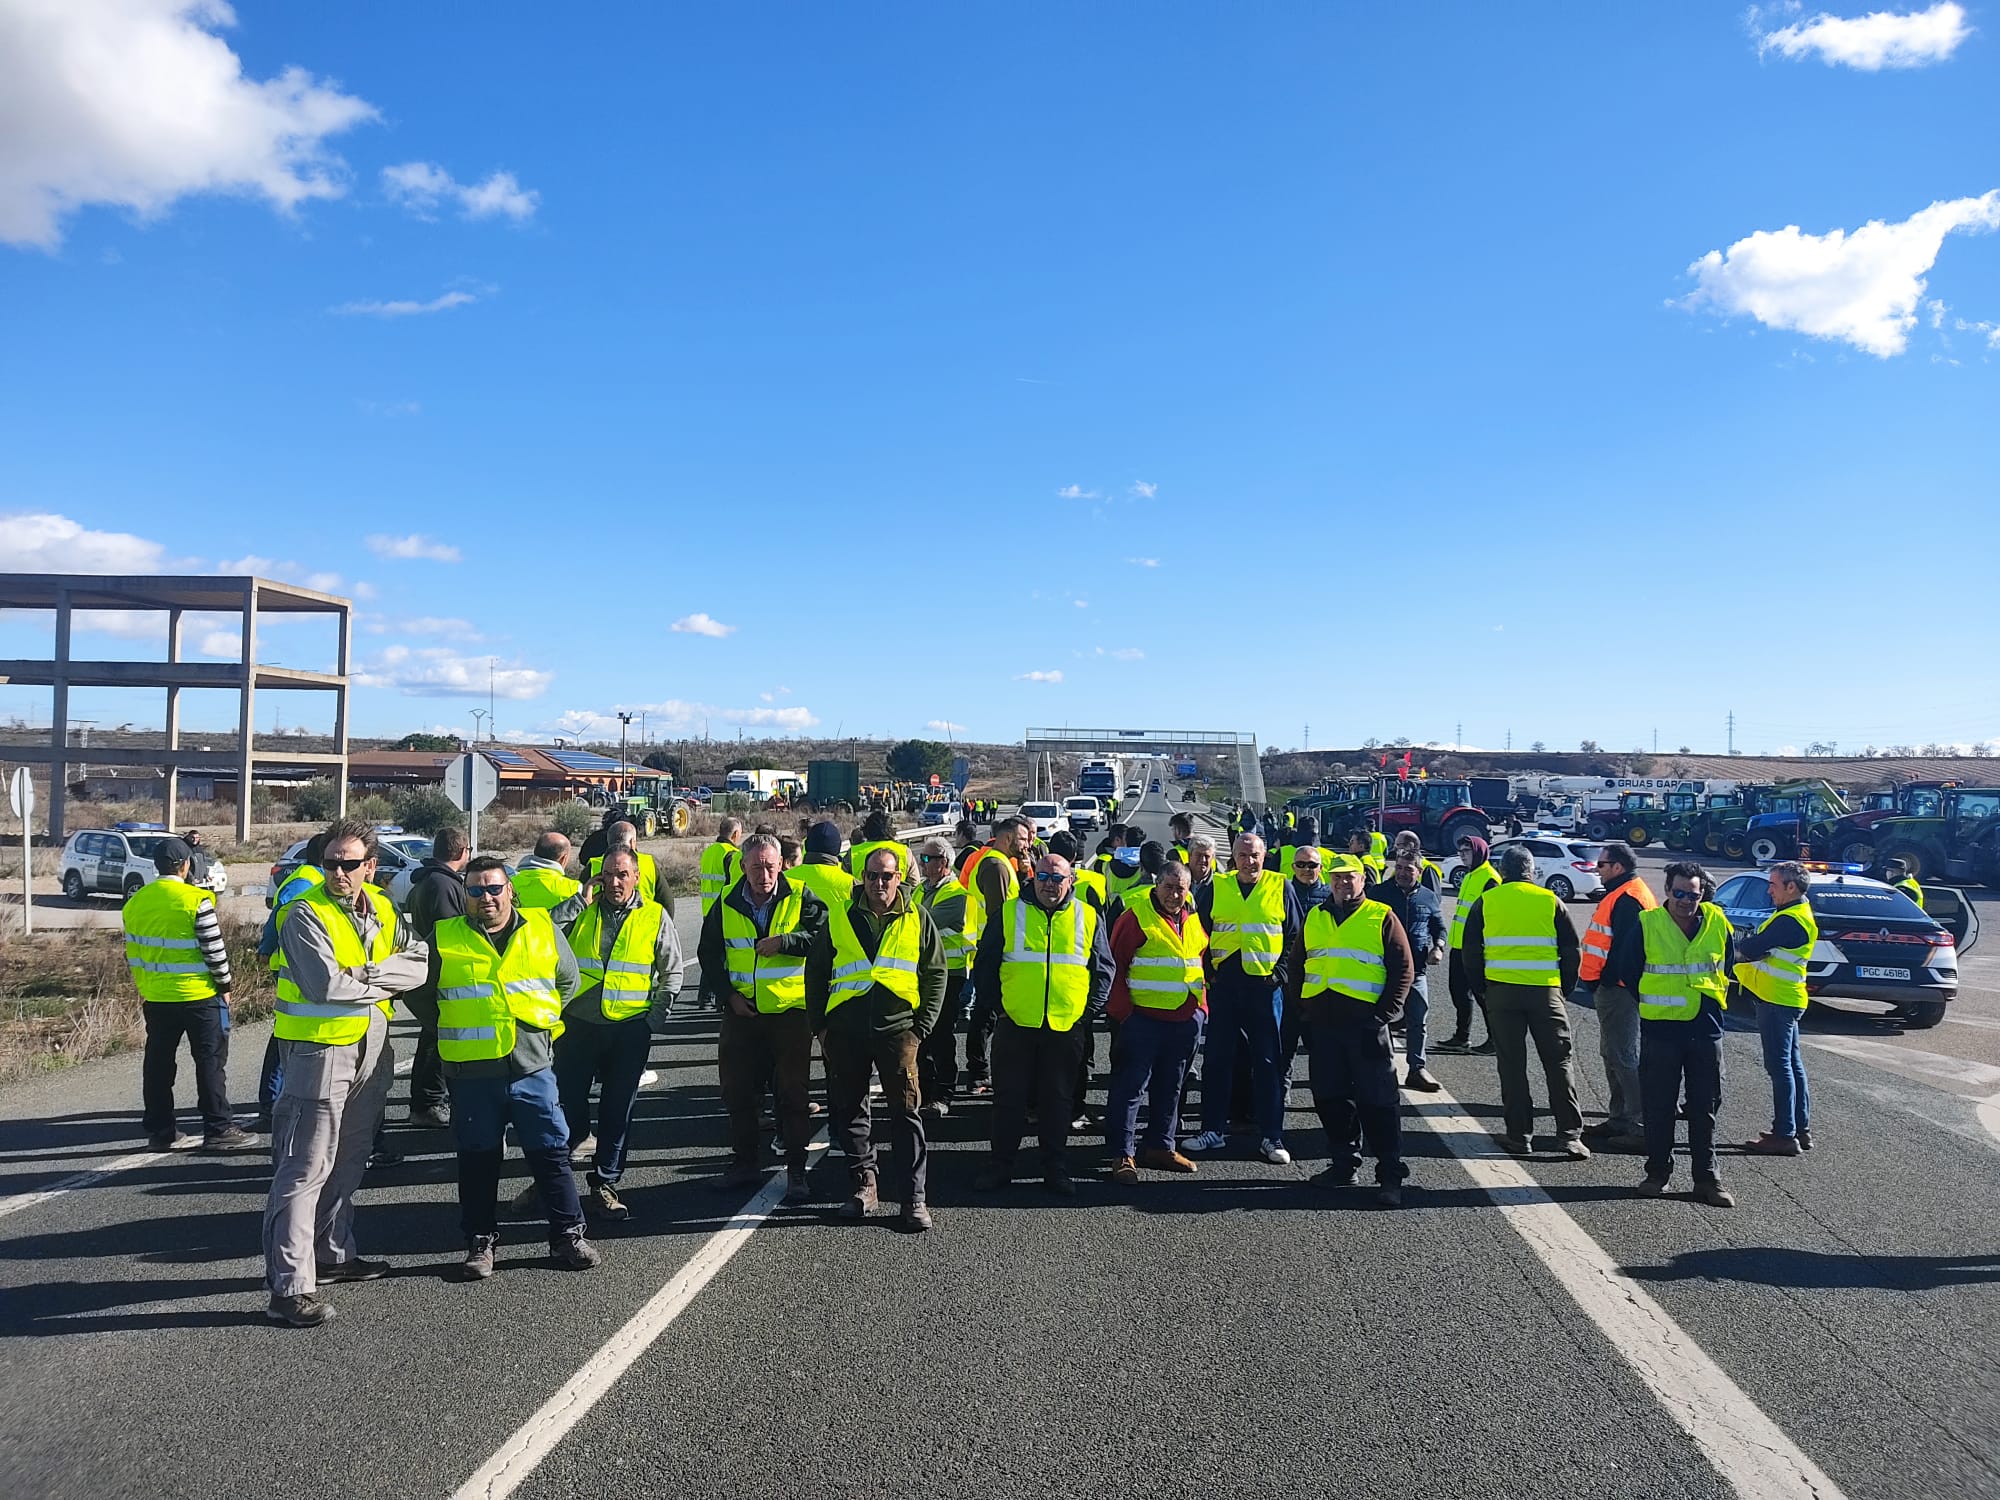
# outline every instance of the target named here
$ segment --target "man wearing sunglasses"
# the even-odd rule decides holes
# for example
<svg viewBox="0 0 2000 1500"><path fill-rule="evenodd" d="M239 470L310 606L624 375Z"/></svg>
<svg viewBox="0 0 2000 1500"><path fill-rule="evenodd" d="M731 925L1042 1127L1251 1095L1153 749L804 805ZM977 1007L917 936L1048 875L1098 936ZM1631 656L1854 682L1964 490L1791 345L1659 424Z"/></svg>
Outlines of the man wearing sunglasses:
<svg viewBox="0 0 2000 1500"><path fill-rule="evenodd" d="M1613 982L1637 997L1646 1173L1637 1193L1647 1197L1663 1196L1671 1179L1678 1104L1685 1086L1691 1166L1696 1200L1714 1207L1731 1207L1735 1200L1719 1180L1714 1138L1721 1083L1723 1022L1732 945L1731 930L1724 912L1710 901L1715 885L1703 866L1678 861L1666 867L1666 904L1644 911L1633 925L1615 938L1600 983Z"/></svg>
<svg viewBox="0 0 2000 1500"><path fill-rule="evenodd" d="M377 837L368 823L344 818L327 829L322 882L290 906L280 937L274 1025L281 1052L282 1083L272 1111L273 1176L262 1223L271 1321L301 1328L330 1321L335 1309L317 1293L320 1282L372 1280L387 1273L387 1262L362 1258L356 1249L353 1196L363 1176L394 1076L387 1026L391 999L425 984L427 950L372 881L377 869Z"/></svg>
<svg viewBox="0 0 2000 1500"><path fill-rule="evenodd" d="M903 1186L900 1227L918 1233L933 1227L927 1204L927 1154L918 1083L918 1052L938 1021L948 984L945 950L934 921L902 881L902 856L884 844L870 851L864 863L856 899L831 909L806 962L806 1008L828 1069L829 1118L840 1135L850 1177L850 1193L841 1213L848 1219L863 1219L877 1206L877 1155L871 1132L870 1076L879 1075L890 1116L899 1178Z"/></svg>

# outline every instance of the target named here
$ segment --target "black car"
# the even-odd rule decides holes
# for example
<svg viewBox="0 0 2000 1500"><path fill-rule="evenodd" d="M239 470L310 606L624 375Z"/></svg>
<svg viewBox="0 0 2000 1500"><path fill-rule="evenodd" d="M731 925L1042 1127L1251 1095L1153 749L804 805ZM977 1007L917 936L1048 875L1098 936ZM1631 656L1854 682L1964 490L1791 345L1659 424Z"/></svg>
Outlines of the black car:
<svg viewBox="0 0 2000 1500"><path fill-rule="evenodd" d="M1807 962L1807 991L1812 999L1873 1001L1894 1006L1898 1017L1914 1029L1939 1025L1958 990L1958 956L1976 942L1979 926L1972 905L1954 887L1924 886L1926 908L1920 908L1902 891L1854 872L1816 872L1807 894L1820 937ZM1724 882L1715 897L1737 934L1754 931L1773 910L1765 873L1740 874Z"/></svg>

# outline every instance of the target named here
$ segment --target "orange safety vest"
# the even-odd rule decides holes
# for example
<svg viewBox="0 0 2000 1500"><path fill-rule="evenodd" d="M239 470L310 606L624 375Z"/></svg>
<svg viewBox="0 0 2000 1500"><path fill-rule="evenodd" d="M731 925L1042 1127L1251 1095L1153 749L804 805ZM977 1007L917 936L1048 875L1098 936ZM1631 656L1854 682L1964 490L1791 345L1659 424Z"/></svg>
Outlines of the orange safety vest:
<svg viewBox="0 0 2000 1500"><path fill-rule="evenodd" d="M1582 939L1579 982L1595 984L1601 976L1609 957L1613 934L1611 919L1613 909L1619 900L1630 894L1642 911L1656 909L1660 903L1644 881L1635 874L1605 895L1596 906Z"/></svg>

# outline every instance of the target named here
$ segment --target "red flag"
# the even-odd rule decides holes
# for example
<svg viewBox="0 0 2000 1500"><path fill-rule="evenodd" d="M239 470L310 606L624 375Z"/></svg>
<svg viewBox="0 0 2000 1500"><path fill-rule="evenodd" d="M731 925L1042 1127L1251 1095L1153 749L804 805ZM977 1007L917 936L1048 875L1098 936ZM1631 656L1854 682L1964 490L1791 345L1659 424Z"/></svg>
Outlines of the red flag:
<svg viewBox="0 0 2000 1500"><path fill-rule="evenodd" d="M1388 757L1386 752L1381 755L1379 763L1380 768L1386 769L1388 762Z"/></svg>
<svg viewBox="0 0 2000 1500"><path fill-rule="evenodd" d="M1399 781L1407 781L1409 778L1409 769L1408 758L1406 755L1403 761L1399 764L1398 771L1398 775Z"/></svg>

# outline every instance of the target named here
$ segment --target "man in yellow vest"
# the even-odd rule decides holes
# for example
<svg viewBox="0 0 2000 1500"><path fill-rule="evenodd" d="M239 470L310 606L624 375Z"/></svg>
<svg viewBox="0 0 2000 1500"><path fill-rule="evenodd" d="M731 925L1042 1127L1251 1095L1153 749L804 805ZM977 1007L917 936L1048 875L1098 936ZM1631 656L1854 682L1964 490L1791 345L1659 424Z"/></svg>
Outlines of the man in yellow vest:
<svg viewBox="0 0 2000 1500"><path fill-rule="evenodd" d="M1210 938L1207 970L1209 1017L1202 1066L1202 1132L1182 1145L1189 1155L1217 1151L1229 1145L1235 1065L1239 1042L1249 1051L1253 1122L1260 1136L1259 1152L1270 1164L1287 1165L1291 1159L1283 1134L1284 1102L1279 1064L1280 1019L1286 974L1285 945L1299 933L1303 916L1287 875L1264 869L1266 844L1257 834L1239 834L1232 849L1233 873L1217 875L1197 911Z"/></svg>
<svg viewBox="0 0 2000 1500"><path fill-rule="evenodd" d="M1015 814L994 823L991 838L961 869L960 879L967 889L966 934L976 945L992 913L997 912L1004 901L1016 895L1022 886L1021 871L1032 868L1025 862L1033 841L1032 824ZM966 1042L966 1071L969 1093L976 1097L990 1094L988 1051L999 1013L1000 998L997 989L980 987L975 968Z"/></svg>
<svg viewBox="0 0 2000 1500"><path fill-rule="evenodd" d="M428 971L438 999L438 1045L452 1099L462 1231L468 1246L460 1277L471 1282L493 1275L505 1135L510 1126L535 1179L548 1223L550 1258L560 1268L580 1271L596 1266L602 1258L586 1237L584 1217L570 1167L569 1136L554 1072L555 1048L565 1032L562 1007L580 990L580 971L574 954L545 909L518 909L504 861L486 854L469 861L466 871L467 914L441 922L433 934Z"/></svg>
<svg viewBox="0 0 2000 1500"><path fill-rule="evenodd" d="M262 1232L272 1322L314 1327L333 1317L332 1305L317 1295L321 1282L369 1280L386 1274L386 1262L361 1258L355 1245L353 1196L362 1178L393 1079L393 1052L388 1039L389 1001L425 983L427 951L372 882L377 870L377 835L366 822L345 818L327 829L322 883L288 907L280 938L281 972L277 975L274 1030L280 1041L282 1082L273 1109L273 1171Z"/></svg>
<svg viewBox="0 0 2000 1500"><path fill-rule="evenodd" d="M1063 857L1045 854L1038 859L1032 880L988 914L974 958L974 983L980 994L997 996L1000 1011L993 1043L992 1163L975 1180L975 1188L988 1192L1011 1183L1031 1104L1037 1113L1044 1187L1061 1197L1076 1192L1066 1161L1067 1142L1078 1103L1075 1093L1085 1034L1079 1022L1104 1010L1114 971L1104 929L1094 908L1074 898L1073 868Z"/></svg>
<svg viewBox="0 0 2000 1500"><path fill-rule="evenodd" d="M1194 834L1189 838L1187 861L1190 873L1190 900L1197 904L1214 878L1218 867L1217 852L1214 837L1208 834Z"/></svg>
<svg viewBox="0 0 2000 1500"><path fill-rule="evenodd" d="M595 1137L595 1154L588 1173L588 1212L606 1220L625 1220L630 1214L615 1188L622 1175L631 1116L656 1030L662 1030L683 982L682 953L674 921L660 904L643 900L637 889L638 866L630 851L620 847L607 852L594 899L570 924L565 935L579 970L581 985L564 1010L564 1028L554 1045L554 1072L570 1147ZM590 1095L593 1083L602 1089L593 1129Z"/></svg>
<svg viewBox="0 0 2000 1500"><path fill-rule="evenodd" d="M520 861L512 877L516 908L550 910L552 921L560 927L575 919L590 901L582 882L566 873L572 851L569 839L557 830L547 830L540 835L531 854Z"/></svg>
<svg viewBox="0 0 2000 1500"><path fill-rule="evenodd" d="M1527 1042L1532 1037L1544 1071L1555 1130L1550 1147L1571 1160L1588 1160L1591 1149L1584 1143L1573 1066L1573 1041L1564 998L1575 986L1581 950L1575 929L1557 896L1535 882L1534 857L1525 844L1513 844L1502 851L1498 869L1500 884L1487 888L1470 910L1463 929L1465 965L1474 994L1483 1003L1498 1065L1504 1124L1498 1143L1511 1155L1526 1156L1534 1149L1534 1102L1527 1074Z"/></svg>
<svg viewBox="0 0 2000 1500"><path fill-rule="evenodd" d="M143 1126L153 1150L170 1150L179 1139L174 1094L179 1044L185 1036L195 1069L197 1104L204 1121L204 1150L224 1152L254 1149L258 1142L234 1122L226 1079L232 976L212 892L191 882L192 850L181 838L166 838L154 850L157 878L134 892L123 907L126 959L142 1001L146 1038L142 1075Z"/></svg>
<svg viewBox="0 0 2000 1500"><path fill-rule="evenodd" d="M1327 1188L1353 1185L1361 1164L1363 1139L1376 1159L1377 1202L1384 1207L1402 1207L1402 1183L1408 1174L1400 1152L1400 1102L1389 1028L1400 1016L1416 970L1404 927L1388 904L1364 896L1368 872L1357 856L1336 854L1328 863L1327 895L1307 912L1299 931L1288 939L1286 998L1305 1013L1314 1105L1329 1140L1330 1162L1313 1180Z"/></svg>
<svg viewBox="0 0 2000 1500"><path fill-rule="evenodd" d="M1613 841L1601 846L1596 870L1604 889L1582 937L1579 982L1571 1000L1594 1009L1598 1020L1598 1048L1607 1083L1608 1105L1606 1118L1585 1128L1583 1138L1602 1150L1633 1152L1645 1149L1640 1063L1640 1000L1637 992L1602 976L1616 938L1636 930L1641 914L1660 905L1653 891L1637 873L1637 858L1628 843Z"/></svg>
<svg viewBox="0 0 2000 1500"><path fill-rule="evenodd" d="M718 1189L733 1190L763 1181L758 1109L767 1086L771 1089L787 1170L786 1202L809 1202L806 1162L810 1134L808 1092L813 1035L806 1007L805 966L815 938L828 919L828 906L782 870L780 841L773 833L755 832L744 841L740 857L741 875L705 917L697 949L702 995L719 1009L718 1069L722 1099L730 1120L731 1166L715 1181Z"/></svg>
<svg viewBox="0 0 2000 1500"><path fill-rule="evenodd" d="M1474 1053L1489 1056L1494 1050L1490 1024L1486 1038L1475 1047L1471 1042L1470 1026L1475 1004L1484 1010L1473 975L1467 968L1463 955L1464 933L1468 918L1484 891L1499 881L1498 873L1488 859L1489 847L1486 838L1468 834L1457 841L1456 850L1462 872L1452 910L1447 963L1447 987L1454 1006L1455 1020L1453 1032L1431 1049L1440 1054Z"/></svg>
<svg viewBox="0 0 2000 1500"><path fill-rule="evenodd" d="M942 1006L936 1022L919 1048L918 1062L921 1111L928 1120L948 1117L958 1080L956 1031L964 1016L974 937L968 930L968 892L953 872L951 850L944 840L931 837L918 846L916 856L920 882L915 894L937 929L946 959L947 976Z"/></svg>
<svg viewBox="0 0 2000 1500"><path fill-rule="evenodd" d="M867 857L877 848L887 847L894 851L903 877L908 879L911 866L909 847L893 837L893 825L889 812L879 809L869 814L853 839L848 852L848 871L857 883L861 880Z"/></svg>
<svg viewBox="0 0 2000 1500"><path fill-rule="evenodd" d="M871 1073L879 1075L890 1122L901 1192L900 1226L909 1232L925 1232L934 1224L927 1206L927 1144L920 1109L918 1055L942 1011L947 984L946 951L929 911L904 884L896 850L880 845L868 854L856 899L831 910L806 964L806 1006L827 1067L829 1121L840 1138L849 1173L849 1193L841 1214L848 1219L865 1219L878 1203L878 1177L869 1092Z"/></svg>
<svg viewBox="0 0 2000 1500"><path fill-rule="evenodd" d="M704 920L713 906L740 874L740 849L744 832L742 820L735 816L725 816L719 821L717 839L702 851L699 864L699 885L700 910Z"/></svg>
<svg viewBox="0 0 2000 1500"><path fill-rule="evenodd" d="M1118 1029L1107 1093L1106 1142L1114 1182L1136 1184L1140 1166L1167 1172L1194 1173L1197 1165L1176 1148L1182 1089L1205 1026L1207 934L1189 899L1190 878L1187 865L1171 860L1151 887L1125 906L1112 925L1109 944L1115 970L1107 1010ZM1144 1143L1138 1142L1137 1121L1142 1095L1149 1106Z"/></svg>
<svg viewBox="0 0 2000 1500"><path fill-rule="evenodd" d="M1614 938L1598 990L1611 983L1638 996L1646 1169L1639 1196L1662 1197L1671 1179L1679 1103L1685 1090L1694 1198L1715 1207L1733 1206L1735 1200L1719 1180L1713 1134L1721 1087L1723 1024L1732 933L1724 912L1710 901L1714 884L1700 864L1676 861L1665 868L1666 904L1649 908Z"/></svg>
<svg viewBox="0 0 2000 1500"><path fill-rule="evenodd" d="M643 899L658 902L672 912L672 899L659 893L657 863L654 856L639 849L637 828L627 820L611 823L608 829L607 850L622 847L631 851L638 865L638 889ZM597 856L587 862L585 885L587 891L599 878L604 856Z"/></svg>
<svg viewBox="0 0 2000 1500"><path fill-rule="evenodd" d="M788 869L787 874L793 883L811 890L831 909L854 899L856 882L841 860L842 835L836 824L823 820L813 824L806 834L801 863Z"/></svg>
<svg viewBox="0 0 2000 1500"><path fill-rule="evenodd" d="M1771 865L1766 876L1773 913L1753 932L1736 939L1734 976L1754 999L1766 1071L1773 1083L1773 1122L1771 1128L1742 1147L1749 1154L1792 1157L1812 1148L1809 1089L1798 1038L1799 1026L1808 1003L1806 971L1819 932L1807 895L1813 877L1796 860Z"/></svg>
<svg viewBox="0 0 2000 1500"><path fill-rule="evenodd" d="M1925 899L1921 884L1910 875L1908 863L1903 859L1897 858L1887 861L1884 871L1884 880L1892 887L1901 891L1913 901L1921 911L1925 909Z"/></svg>

